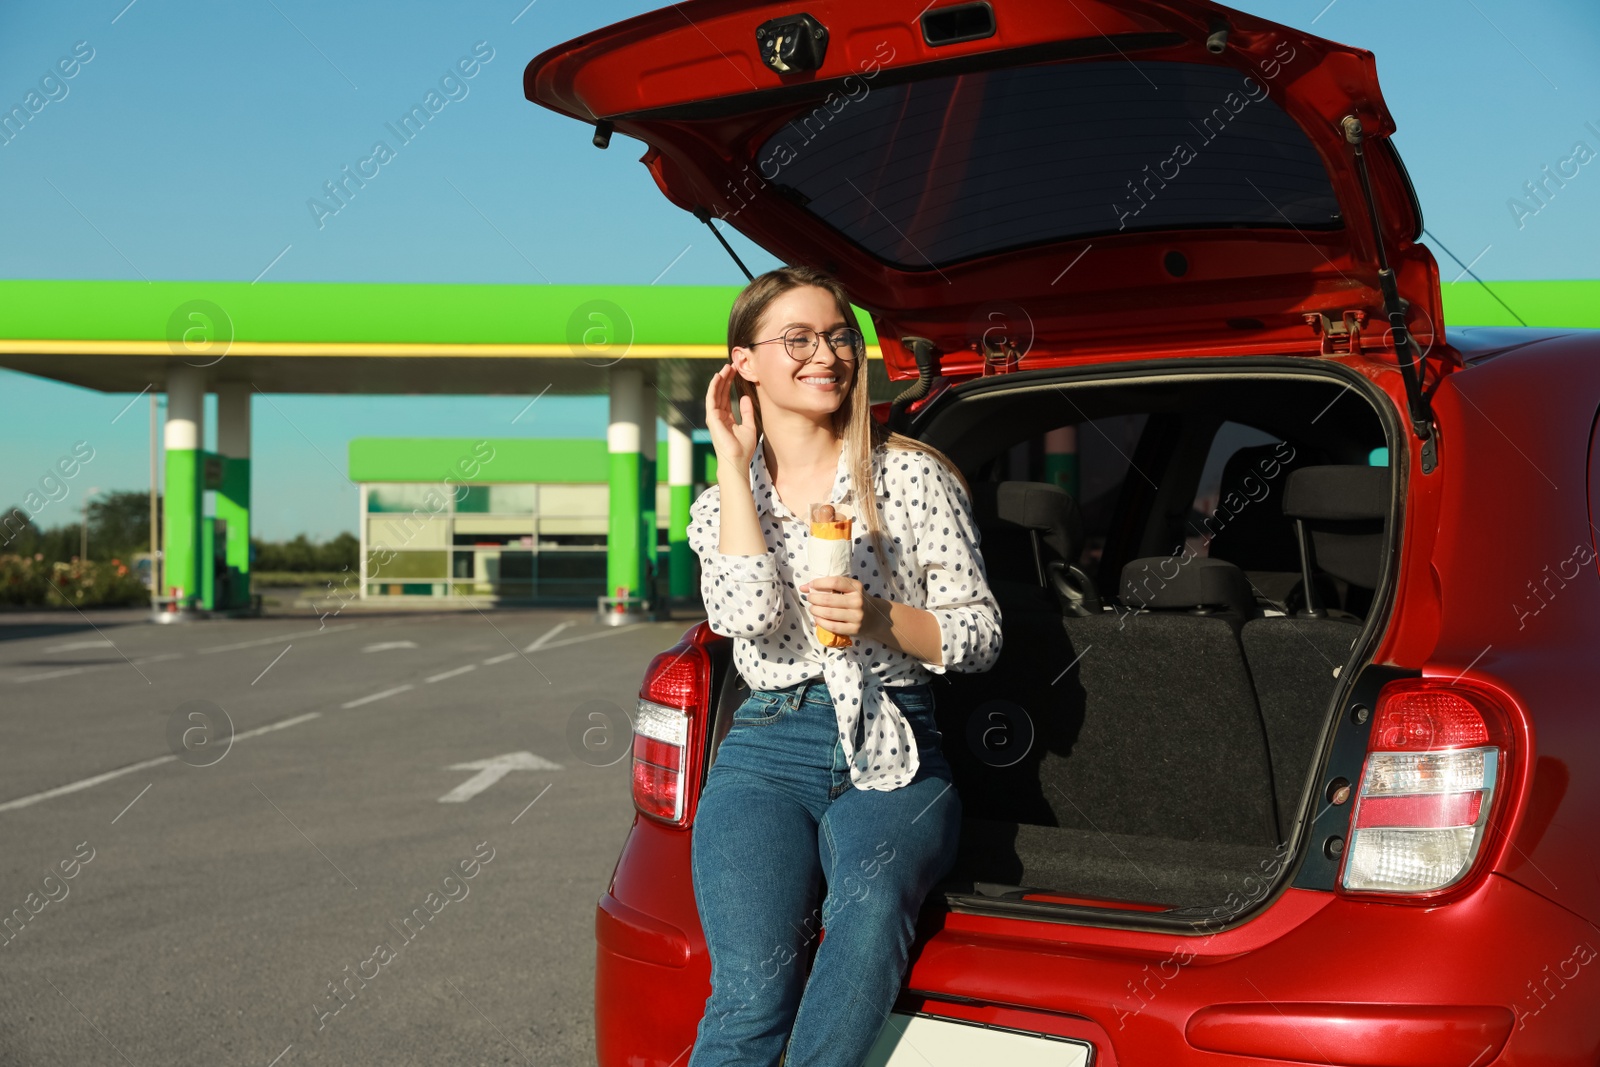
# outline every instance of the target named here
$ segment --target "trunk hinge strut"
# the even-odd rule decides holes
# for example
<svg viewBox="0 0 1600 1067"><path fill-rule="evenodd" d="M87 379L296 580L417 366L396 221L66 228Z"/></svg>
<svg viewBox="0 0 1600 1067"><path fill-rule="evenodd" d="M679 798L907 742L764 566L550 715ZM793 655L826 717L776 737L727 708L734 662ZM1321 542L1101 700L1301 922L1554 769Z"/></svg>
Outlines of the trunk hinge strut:
<svg viewBox="0 0 1600 1067"><path fill-rule="evenodd" d="M1424 474L1431 473L1437 465L1437 448L1431 408L1423 392L1421 383L1423 368L1420 347L1410 334L1405 321L1405 303L1399 296L1394 273L1387 261L1381 225L1363 148L1364 131L1359 117L1349 114L1341 123L1345 139L1351 145L1372 227L1385 312L1390 324L1397 361L1407 395L1411 428L1421 444L1421 469Z"/></svg>
<svg viewBox="0 0 1600 1067"><path fill-rule="evenodd" d="M753 276L721 233L717 229L712 220L711 212L706 208L698 206L692 211L696 218L707 226L738 267L745 275L748 280L753 280Z"/></svg>

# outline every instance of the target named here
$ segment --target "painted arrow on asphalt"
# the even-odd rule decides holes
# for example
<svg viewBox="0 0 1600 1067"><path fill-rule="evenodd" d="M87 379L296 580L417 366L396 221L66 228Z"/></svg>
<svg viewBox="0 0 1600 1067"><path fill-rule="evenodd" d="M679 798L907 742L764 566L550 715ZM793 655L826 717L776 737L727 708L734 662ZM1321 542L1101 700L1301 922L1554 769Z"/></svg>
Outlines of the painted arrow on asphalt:
<svg viewBox="0 0 1600 1067"><path fill-rule="evenodd" d="M485 759L451 765L450 770L474 770L478 773L440 798L439 802L464 802L486 790L512 771L523 770L560 770L559 765L526 751L520 751Z"/></svg>

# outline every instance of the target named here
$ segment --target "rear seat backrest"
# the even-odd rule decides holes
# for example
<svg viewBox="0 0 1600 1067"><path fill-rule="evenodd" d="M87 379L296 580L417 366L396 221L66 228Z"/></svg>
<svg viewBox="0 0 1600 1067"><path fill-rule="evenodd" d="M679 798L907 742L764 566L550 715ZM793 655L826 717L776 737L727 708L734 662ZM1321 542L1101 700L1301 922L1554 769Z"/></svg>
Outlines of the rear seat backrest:
<svg viewBox="0 0 1600 1067"><path fill-rule="evenodd" d="M1045 796L1060 825L1113 833L1245 844L1274 844L1276 826L1266 740L1236 631L1255 609L1247 583L1238 568L1221 561L1155 557L1131 561L1123 571L1124 610L1062 620L1077 662L1061 661L1059 685L1080 718L1070 738L1059 728L1039 768Z"/></svg>
<svg viewBox="0 0 1600 1067"><path fill-rule="evenodd" d="M1334 669L1342 669L1362 625L1341 619L1290 616L1261 618L1245 624L1240 638L1254 684L1268 741L1281 839L1286 839L1302 795L1318 741L1325 726L1327 708L1338 680Z"/></svg>
<svg viewBox="0 0 1600 1067"><path fill-rule="evenodd" d="M1119 595L1124 607L1129 609L1190 610L1198 613L1235 615L1240 624L1258 614L1250 584L1242 570L1234 564L1221 560L1199 557L1184 561L1177 557L1149 557L1132 561L1124 567Z"/></svg>
<svg viewBox="0 0 1600 1067"><path fill-rule="evenodd" d="M1240 639L1255 683L1272 759L1281 835L1287 836L1313 763L1337 680L1361 631L1361 624L1350 620L1296 616L1257 619L1245 625ZM1388 469L1353 465L1304 467L1291 473L1284 494L1284 514L1307 524L1317 568L1369 591L1377 584L1385 545L1384 533L1390 500L1390 479Z"/></svg>
<svg viewBox="0 0 1600 1067"><path fill-rule="evenodd" d="M1055 594L1040 583L1034 545L1036 536L1043 564L1073 563L1083 547L1082 519L1075 500L1059 487L1045 482L973 482L971 500L987 577L1001 611L1002 652L994 668L981 674L946 674L953 699L936 701L936 717L946 739L943 747L961 789L966 812L969 817L1046 825L1054 823L1051 808L1042 794L1037 768L1046 748L1045 734L1080 714L1069 707L1065 687L1051 685L1074 655L1060 624L1061 612Z"/></svg>
<svg viewBox="0 0 1600 1067"><path fill-rule="evenodd" d="M1205 532L1212 534L1206 556L1227 561L1244 568L1251 585L1270 601L1283 602L1300 579L1300 565L1293 521L1283 510L1286 481L1290 472L1305 464L1305 456L1295 451L1287 460L1279 458L1281 443L1241 447L1226 460L1220 480L1217 516L1204 522Z"/></svg>

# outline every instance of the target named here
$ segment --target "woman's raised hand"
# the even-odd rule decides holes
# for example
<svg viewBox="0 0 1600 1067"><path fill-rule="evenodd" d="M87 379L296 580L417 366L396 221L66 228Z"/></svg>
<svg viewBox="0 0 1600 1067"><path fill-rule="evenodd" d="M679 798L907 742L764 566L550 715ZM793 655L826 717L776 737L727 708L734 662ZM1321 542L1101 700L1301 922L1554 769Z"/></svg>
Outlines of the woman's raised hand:
<svg viewBox="0 0 1600 1067"><path fill-rule="evenodd" d="M741 423L735 423L731 404L736 372L731 363L722 367L711 379L706 396L706 423L717 458L719 471L728 470L743 473L748 466L756 446L758 434L754 416L754 401L749 397L739 398Z"/></svg>

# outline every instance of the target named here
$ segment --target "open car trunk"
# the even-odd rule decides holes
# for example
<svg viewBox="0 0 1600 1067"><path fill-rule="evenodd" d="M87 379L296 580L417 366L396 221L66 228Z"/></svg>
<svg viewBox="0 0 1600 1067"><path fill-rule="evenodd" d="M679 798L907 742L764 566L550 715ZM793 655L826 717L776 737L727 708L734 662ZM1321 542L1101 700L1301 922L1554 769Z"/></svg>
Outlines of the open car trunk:
<svg viewBox="0 0 1600 1067"><path fill-rule="evenodd" d="M663 195L713 228L728 225L785 262L827 269L872 316L889 379L918 381L893 404L892 422L944 450L970 478L986 564L1003 613L1004 651L994 671L937 680L937 709L967 821L960 856L943 889L956 906L1113 906L1156 914L1241 916L1306 854L1299 826L1314 814L1313 780L1340 692L1365 665L1388 613L1404 456L1414 446L1424 475L1437 459L1427 395L1459 362L1445 345L1437 263L1421 243L1422 214L1397 151L1372 54L1204 0L823 4L804 12L765 0L689 0L546 49L524 71L527 99L592 126L596 147L630 136Z"/></svg>
<svg viewBox="0 0 1600 1067"><path fill-rule="evenodd" d="M969 477L989 580L1001 605L1004 649L993 671L937 679L937 715L965 814L960 855L941 889L956 906L994 900L1118 907L1182 918L1233 919L1252 909L1294 865L1300 823L1325 802L1312 788L1341 687L1360 671L1389 611L1390 561L1399 514L1389 447L1399 438L1394 404L1342 364L1255 358L1201 370L1192 363L1025 373L979 379L946 392L913 431L946 451ZM1051 434L1073 426L1080 466L1074 478L1049 478ZM1314 589L1308 605L1294 516L1306 530ZM1081 502L1049 483L1075 481Z"/></svg>

